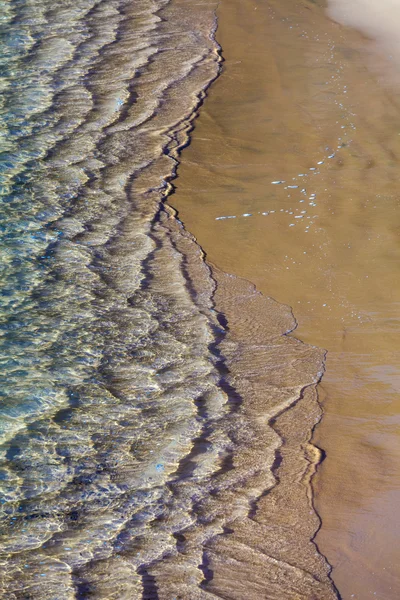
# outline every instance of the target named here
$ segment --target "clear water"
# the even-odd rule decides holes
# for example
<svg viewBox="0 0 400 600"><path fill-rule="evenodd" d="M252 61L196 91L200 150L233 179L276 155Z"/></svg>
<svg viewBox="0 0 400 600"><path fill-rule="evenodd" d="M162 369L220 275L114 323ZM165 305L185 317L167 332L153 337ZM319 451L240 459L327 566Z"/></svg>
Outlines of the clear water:
<svg viewBox="0 0 400 600"><path fill-rule="evenodd" d="M331 600L336 597L327 565L311 540L320 525L311 501L309 481L318 458L308 443L320 414L314 389L322 371L322 351L284 335L296 326L290 310L258 294L251 285L207 267L202 251L163 201L170 192L180 150L186 145L193 118L211 81L217 76L220 61L214 36L216 3L110 0L14 1L1 4L2 56L1 157L1 352L0 597L9 600L130 599L191 600L227 597L238 600L268 598Z"/></svg>
<svg viewBox="0 0 400 600"><path fill-rule="evenodd" d="M167 2L91 1L25 1L1 3L2 56L1 145L1 346L2 378L1 429L2 598L134 597L145 576L138 568L158 558L174 544L173 532L191 519L183 509L190 499L180 499L182 509L174 522L174 501L166 480L188 452L207 419L201 407L208 397L221 404L214 358L208 347L215 337L209 299L213 284L204 266L204 299L190 290L182 256L166 226L167 214L159 207L174 166L177 149L185 140L190 119L206 84L217 74L218 58L211 34L215 18L212 4L198 16L194 8L179 24ZM129 563L119 554L130 551Z"/></svg>

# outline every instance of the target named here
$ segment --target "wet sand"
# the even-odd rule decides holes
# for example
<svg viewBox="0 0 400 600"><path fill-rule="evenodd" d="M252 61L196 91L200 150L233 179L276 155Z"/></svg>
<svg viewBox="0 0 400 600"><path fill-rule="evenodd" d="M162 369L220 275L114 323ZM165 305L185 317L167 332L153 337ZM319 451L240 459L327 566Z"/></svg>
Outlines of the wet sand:
<svg viewBox="0 0 400 600"><path fill-rule="evenodd" d="M222 2L219 8L218 38L225 60L222 76L212 87L195 126L190 147L184 152L171 204L178 209L180 217L205 250L209 261L229 273L234 273L255 283L261 292L293 307L299 325L295 337L328 350L327 370L320 388L325 416L313 439L328 454L314 482L315 502L323 523L316 542L333 566L333 578L343 598L395 600L400 590L398 534L400 459L398 309L400 305L398 189L400 106L393 82L394 72L381 72L387 60L384 46L377 50L370 31L356 31L329 19L321 2Z"/></svg>

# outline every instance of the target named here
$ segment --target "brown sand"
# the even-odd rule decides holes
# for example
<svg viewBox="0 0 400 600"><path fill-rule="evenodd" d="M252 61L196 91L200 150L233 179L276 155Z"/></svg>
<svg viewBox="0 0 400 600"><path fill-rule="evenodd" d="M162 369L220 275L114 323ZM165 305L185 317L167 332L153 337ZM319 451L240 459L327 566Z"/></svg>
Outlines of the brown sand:
<svg viewBox="0 0 400 600"><path fill-rule="evenodd" d="M306 1L221 0L218 36L225 60L222 77L214 84L198 119L191 144L182 157L176 193L171 200L185 224L206 251L210 261L224 270L252 280L261 292L293 307L299 326L295 336L328 350L327 370L322 386L325 415L314 439L328 453L315 483L316 501L323 525L316 542L334 567L333 578L344 598L395 600L400 591L398 529L400 458L398 314L400 295L398 230L400 127L400 107L396 93L383 86L377 67L385 63L384 55L371 67L376 45L366 37L329 19L322 3Z"/></svg>

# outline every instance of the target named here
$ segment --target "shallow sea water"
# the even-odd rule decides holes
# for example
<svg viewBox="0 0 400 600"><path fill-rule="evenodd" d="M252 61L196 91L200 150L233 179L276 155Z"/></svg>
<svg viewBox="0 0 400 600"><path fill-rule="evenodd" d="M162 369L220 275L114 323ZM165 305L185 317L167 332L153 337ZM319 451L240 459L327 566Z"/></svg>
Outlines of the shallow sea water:
<svg viewBox="0 0 400 600"><path fill-rule="evenodd" d="M192 120L221 64L214 36L216 5L212 2L89 0L55 2L17 0L1 4L2 57L1 144L1 288L0 309L2 379L0 423L1 470L0 596L8 600L126 599L269 598L332 600L336 595L326 562L312 541L319 524L310 495L310 482L320 455L308 442L320 415L315 388L323 369L323 351L286 336L296 325L290 309L262 296L249 284L206 265L201 249L165 203L181 149L187 144Z"/></svg>

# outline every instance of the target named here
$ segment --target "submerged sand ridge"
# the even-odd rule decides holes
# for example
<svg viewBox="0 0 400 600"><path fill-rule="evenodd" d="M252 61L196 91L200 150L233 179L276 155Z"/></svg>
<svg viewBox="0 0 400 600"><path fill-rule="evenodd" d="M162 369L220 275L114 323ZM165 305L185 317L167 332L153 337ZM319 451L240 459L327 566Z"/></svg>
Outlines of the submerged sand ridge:
<svg viewBox="0 0 400 600"><path fill-rule="evenodd" d="M400 587L398 567L400 555L397 547L400 469L398 310L400 304L398 224L398 158L400 151L400 104L391 87L383 87L370 57L375 48L371 31L357 32L327 17L324 6L311 2L221 2L218 35L225 60L222 76L211 89L178 172L177 191L171 200L188 229L194 233L213 264L253 281L261 292L293 307L299 326L295 336L328 350L326 374L320 387L325 414L313 440L328 453L314 484L316 505L323 522L316 542L334 568L332 576L343 598L397 598ZM378 61L385 61L385 50L377 51ZM388 74L394 66L388 59Z"/></svg>

